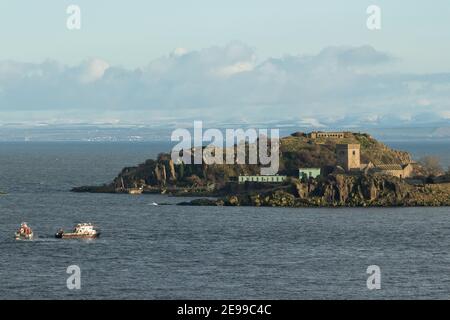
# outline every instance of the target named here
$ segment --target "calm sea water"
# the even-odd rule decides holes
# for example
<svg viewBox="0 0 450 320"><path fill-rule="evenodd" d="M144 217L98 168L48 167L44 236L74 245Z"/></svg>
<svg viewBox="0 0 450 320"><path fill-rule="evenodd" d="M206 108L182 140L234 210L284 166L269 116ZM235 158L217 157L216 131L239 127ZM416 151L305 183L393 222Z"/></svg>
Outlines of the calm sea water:
<svg viewBox="0 0 450 320"><path fill-rule="evenodd" d="M0 143L0 189L10 194L0 197L0 299L99 299L106 298L129 299L172 299L177 298L232 299L300 299L323 298L354 299L397 298L433 298L448 299L450 295L450 221L449 208L291 209L273 208L231 208L152 206L152 202L178 203L184 199L155 195L141 196L69 193L70 187L88 184L97 184L109 181L125 166L136 164L168 148L162 144L154 143ZM101 239L87 241L54 239L52 235L61 227L70 228L77 222L93 222L102 229ZM448 153L450 143L390 142L392 146L412 152L419 157L425 154L439 154L446 165L450 164ZM29 242L15 242L12 235L21 221L28 221L39 238ZM382 290L370 291L366 288L367 267L374 264L380 266L382 274ZM66 269L70 264L81 267L81 290L68 290Z"/></svg>

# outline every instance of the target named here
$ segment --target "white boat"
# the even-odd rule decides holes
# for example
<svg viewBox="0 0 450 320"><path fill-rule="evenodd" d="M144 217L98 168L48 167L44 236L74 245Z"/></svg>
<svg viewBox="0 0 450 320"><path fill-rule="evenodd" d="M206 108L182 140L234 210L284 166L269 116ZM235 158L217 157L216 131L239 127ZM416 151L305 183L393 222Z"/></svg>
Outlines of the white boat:
<svg viewBox="0 0 450 320"><path fill-rule="evenodd" d="M91 223L81 223L76 225L72 232L66 232L62 229L59 230L55 235L56 238L65 239L89 239L96 238L100 236L100 232L97 231Z"/></svg>

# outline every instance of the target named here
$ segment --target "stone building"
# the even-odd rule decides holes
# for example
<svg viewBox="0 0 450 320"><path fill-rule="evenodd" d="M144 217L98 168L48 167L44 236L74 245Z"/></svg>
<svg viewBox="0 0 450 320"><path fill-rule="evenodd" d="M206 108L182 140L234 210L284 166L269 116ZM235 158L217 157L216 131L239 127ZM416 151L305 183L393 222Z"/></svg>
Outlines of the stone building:
<svg viewBox="0 0 450 320"><path fill-rule="evenodd" d="M376 165L372 170L374 173L394 176L400 178L407 178L411 176L413 172L413 168L412 164L379 164L381 165Z"/></svg>
<svg viewBox="0 0 450 320"><path fill-rule="evenodd" d="M345 133L343 132L328 132L314 131L310 133L309 132L308 137L312 139L323 138L344 139L343 138L345 137Z"/></svg>
<svg viewBox="0 0 450 320"><path fill-rule="evenodd" d="M400 178L406 178L411 177L413 172L413 168L412 164L373 164L371 161L367 164L361 164L360 159L360 144L337 144L336 149L337 165L343 168L347 172L358 171L363 172L367 174L370 173L387 175L394 176Z"/></svg>
<svg viewBox="0 0 450 320"><path fill-rule="evenodd" d="M361 170L360 155L360 144L337 144L336 149L337 165L342 167L345 171Z"/></svg>
<svg viewBox="0 0 450 320"><path fill-rule="evenodd" d="M271 183L280 183L284 182L287 178L287 176L273 175L258 175L252 176L240 175L238 178L238 182L239 184L247 182Z"/></svg>

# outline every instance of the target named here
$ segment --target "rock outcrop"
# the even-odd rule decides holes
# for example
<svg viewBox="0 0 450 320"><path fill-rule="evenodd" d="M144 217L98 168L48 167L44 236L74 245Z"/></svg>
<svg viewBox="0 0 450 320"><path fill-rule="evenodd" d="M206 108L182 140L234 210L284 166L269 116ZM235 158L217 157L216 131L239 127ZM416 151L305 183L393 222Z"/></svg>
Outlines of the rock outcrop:
<svg viewBox="0 0 450 320"><path fill-rule="evenodd" d="M211 200L205 203L194 201L191 205L214 205L237 206L266 206L289 207L357 207L380 206L450 206L450 183L431 185L411 185L400 179L395 177L375 175L339 175L330 175L317 181L313 180L302 182L296 179L292 179L290 184L278 187L266 192L251 192L226 196L215 201Z"/></svg>

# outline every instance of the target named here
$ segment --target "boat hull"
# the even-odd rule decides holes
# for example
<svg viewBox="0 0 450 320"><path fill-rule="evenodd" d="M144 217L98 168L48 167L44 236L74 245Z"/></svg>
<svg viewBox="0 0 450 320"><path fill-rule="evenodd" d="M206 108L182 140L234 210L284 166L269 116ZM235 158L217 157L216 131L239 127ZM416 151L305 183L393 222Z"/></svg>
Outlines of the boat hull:
<svg viewBox="0 0 450 320"><path fill-rule="evenodd" d="M94 239L99 237L100 235L100 233L92 234L83 234L65 233L57 233L56 235L55 233L55 238L62 239Z"/></svg>
<svg viewBox="0 0 450 320"><path fill-rule="evenodd" d="M33 240L33 233L25 235L26 234L22 234L16 233L15 236L15 240Z"/></svg>

